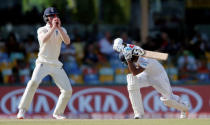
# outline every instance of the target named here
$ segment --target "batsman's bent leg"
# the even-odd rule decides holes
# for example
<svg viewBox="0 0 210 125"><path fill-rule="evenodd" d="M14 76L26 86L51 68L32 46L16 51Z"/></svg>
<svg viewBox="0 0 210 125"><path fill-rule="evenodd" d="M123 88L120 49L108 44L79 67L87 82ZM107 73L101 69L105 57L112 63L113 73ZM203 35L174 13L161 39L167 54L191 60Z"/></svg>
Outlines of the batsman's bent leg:
<svg viewBox="0 0 210 125"><path fill-rule="evenodd" d="M36 90L37 90L37 89L39 85L39 84L32 80L31 79L28 83L24 93L21 99L18 107L19 109L23 109L28 110L29 107L31 103Z"/></svg>
<svg viewBox="0 0 210 125"><path fill-rule="evenodd" d="M170 85L170 81L169 83L168 77L166 73L162 73L164 74L160 74L159 80L154 81L155 84L152 86L163 96L159 98L166 106L174 108L182 112L188 112L189 108L189 105L187 103L183 102L179 96L173 94L171 86ZM186 117L183 115L181 116L179 117ZM185 113L180 113L183 114L187 114Z"/></svg>
<svg viewBox="0 0 210 125"><path fill-rule="evenodd" d="M185 102L182 101L179 96L172 94L170 99L164 98L165 97L160 97L160 100L167 106L175 108L178 110L180 110L182 112L188 112L189 108L189 105Z"/></svg>
<svg viewBox="0 0 210 125"><path fill-rule="evenodd" d="M172 94L171 98L169 99L162 97L160 97L160 100L163 101L163 102L166 106L175 108L176 109L181 111L180 117L181 119L188 118L188 112L190 111L188 111L190 107L190 105L186 102L182 101L179 96L175 95Z"/></svg>

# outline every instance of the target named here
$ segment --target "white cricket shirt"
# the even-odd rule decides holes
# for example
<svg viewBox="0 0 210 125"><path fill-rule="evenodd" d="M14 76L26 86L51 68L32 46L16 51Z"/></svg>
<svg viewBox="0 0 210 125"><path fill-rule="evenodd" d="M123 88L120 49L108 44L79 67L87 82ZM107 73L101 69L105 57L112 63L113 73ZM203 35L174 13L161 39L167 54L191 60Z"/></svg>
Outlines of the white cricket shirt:
<svg viewBox="0 0 210 125"><path fill-rule="evenodd" d="M165 71L164 67L160 64L157 60L148 58L140 57L139 57L137 61L137 65L138 65L146 70L143 71L149 75L147 76L154 76L152 77L158 76L162 73L166 72Z"/></svg>
<svg viewBox="0 0 210 125"><path fill-rule="evenodd" d="M39 44L39 48L38 59L36 61L38 62L51 64L57 66L62 67L63 64L58 60L60 54L61 46L62 41L63 41L58 30L56 28L55 30L48 40L48 41L43 42L42 40L41 42L41 39L45 33L46 34L50 29L50 25L48 24L44 25L46 26L40 27L37 31ZM65 28L62 27L62 30L66 33L67 33L65 29Z"/></svg>

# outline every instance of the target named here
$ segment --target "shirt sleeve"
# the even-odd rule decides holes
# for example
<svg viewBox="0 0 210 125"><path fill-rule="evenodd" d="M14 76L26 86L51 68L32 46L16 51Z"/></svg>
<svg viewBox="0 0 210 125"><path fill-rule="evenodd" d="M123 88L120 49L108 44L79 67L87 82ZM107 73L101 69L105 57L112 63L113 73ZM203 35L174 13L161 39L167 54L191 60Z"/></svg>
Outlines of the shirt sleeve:
<svg viewBox="0 0 210 125"><path fill-rule="evenodd" d="M139 58L138 62L141 67L145 69L148 68L149 62L149 60L145 58L141 58L143 57Z"/></svg>
<svg viewBox="0 0 210 125"><path fill-rule="evenodd" d="M63 27L62 26L62 30L67 34L67 30Z"/></svg>
<svg viewBox="0 0 210 125"><path fill-rule="evenodd" d="M39 43L42 42L41 40L44 34L47 33L47 30L41 27L41 29L40 27L37 31L37 35Z"/></svg>
<svg viewBox="0 0 210 125"><path fill-rule="evenodd" d="M66 29L63 27L61 27L62 31L66 34L68 35ZM60 34L60 40L63 41L62 37L61 36Z"/></svg>

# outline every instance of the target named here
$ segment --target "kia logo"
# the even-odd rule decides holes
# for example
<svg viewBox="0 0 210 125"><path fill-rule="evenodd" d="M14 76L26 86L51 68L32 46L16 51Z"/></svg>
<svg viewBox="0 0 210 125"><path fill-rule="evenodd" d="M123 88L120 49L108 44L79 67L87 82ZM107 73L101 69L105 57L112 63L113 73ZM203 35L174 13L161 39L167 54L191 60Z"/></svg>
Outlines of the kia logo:
<svg viewBox="0 0 210 125"><path fill-rule="evenodd" d="M111 112L117 113L121 113L125 112L128 106L128 101L125 95L115 90L107 88L89 88L91 89L87 89L81 90L73 94L68 105L68 106L72 113L86 113L97 112L101 112L105 113L110 111L109 110L111 110Z"/></svg>
<svg viewBox="0 0 210 125"><path fill-rule="evenodd" d="M48 91L42 89L38 89L36 92L36 94L38 94L37 100L35 105L32 110L32 105L30 106L29 111L29 112L33 113L31 112L39 113L43 107L44 112L49 113L51 113L54 108L55 105L57 101L57 96L54 94ZM17 89L19 90L15 90L8 93L2 98L1 103L1 107L2 111L6 114L16 113L17 112L17 108L21 97L25 89ZM50 97L51 102L54 102L53 107L51 110L50 107L48 103ZM10 105L8 104L10 101ZM47 98L48 96L48 100Z"/></svg>
<svg viewBox="0 0 210 125"><path fill-rule="evenodd" d="M185 88L177 87L173 87L173 92L177 92L182 94L178 94L182 99L189 102L190 106L190 111L191 113L195 113L199 111L201 108L203 104L202 98L201 98L199 94L192 90ZM176 110L172 108L168 108L160 101L159 97L160 98L159 94L157 93L158 92L154 90L152 91L148 94L145 96L144 100L144 104L145 110L151 113L153 112L157 112L161 111L165 112L172 111L172 112ZM196 103L192 103L193 100ZM152 106L151 104L152 102Z"/></svg>

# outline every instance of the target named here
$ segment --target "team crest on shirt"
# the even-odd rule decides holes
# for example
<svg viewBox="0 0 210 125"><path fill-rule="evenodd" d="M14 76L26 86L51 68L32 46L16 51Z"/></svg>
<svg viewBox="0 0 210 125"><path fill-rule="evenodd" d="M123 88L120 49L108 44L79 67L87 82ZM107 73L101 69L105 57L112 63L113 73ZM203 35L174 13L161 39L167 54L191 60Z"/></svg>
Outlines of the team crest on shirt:
<svg viewBox="0 0 210 125"><path fill-rule="evenodd" d="M56 35L58 35L58 31L56 29Z"/></svg>

